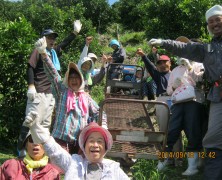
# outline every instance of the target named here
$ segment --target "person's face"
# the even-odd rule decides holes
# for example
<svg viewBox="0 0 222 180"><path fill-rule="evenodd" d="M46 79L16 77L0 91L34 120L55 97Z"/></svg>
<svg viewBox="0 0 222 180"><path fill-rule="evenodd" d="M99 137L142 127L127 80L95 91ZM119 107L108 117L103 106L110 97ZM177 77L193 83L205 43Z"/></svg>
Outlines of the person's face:
<svg viewBox="0 0 222 180"><path fill-rule="evenodd" d="M161 60L157 62L157 68L159 72L169 72L170 71L171 63L170 61L162 60Z"/></svg>
<svg viewBox="0 0 222 180"><path fill-rule="evenodd" d="M53 34L49 35L46 36L47 47L48 49L52 49L54 47L56 39L56 36Z"/></svg>
<svg viewBox="0 0 222 180"><path fill-rule="evenodd" d="M32 139L31 136L28 139L28 140L26 144L26 148L27 152L31 158L35 161L37 161L43 158L44 154L45 153L42 145L40 144L34 144Z"/></svg>
<svg viewBox="0 0 222 180"><path fill-rule="evenodd" d="M81 85L81 80L80 75L76 73L73 73L69 75L68 80L68 84L69 88L70 88L74 91L80 90L79 89Z"/></svg>
<svg viewBox="0 0 222 180"><path fill-rule="evenodd" d="M82 71L85 72L89 71L92 65L91 61L87 61L83 63L81 67Z"/></svg>
<svg viewBox="0 0 222 180"><path fill-rule="evenodd" d="M136 77L138 78L142 78L142 71L138 70L136 73Z"/></svg>
<svg viewBox="0 0 222 180"><path fill-rule="evenodd" d="M110 47L114 50L118 49L118 46L117 45L113 45Z"/></svg>
<svg viewBox="0 0 222 180"><path fill-rule="evenodd" d="M85 153L86 157L90 162L95 163L101 162L104 156L106 151L105 146L105 141L101 133L97 132L92 132L87 139L85 145Z"/></svg>
<svg viewBox="0 0 222 180"><path fill-rule="evenodd" d="M213 16L209 18L207 24L208 22L208 27L210 32L216 37L221 36L222 34L222 16L220 15L217 15Z"/></svg>

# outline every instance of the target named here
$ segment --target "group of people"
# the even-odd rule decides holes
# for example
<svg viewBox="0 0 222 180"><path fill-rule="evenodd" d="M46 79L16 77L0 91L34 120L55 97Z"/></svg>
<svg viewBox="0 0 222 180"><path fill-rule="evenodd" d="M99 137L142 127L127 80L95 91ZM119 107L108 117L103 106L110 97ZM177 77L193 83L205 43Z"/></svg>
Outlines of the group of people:
<svg viewBox="0 0 222 180"><path fill-rule="evenodd" d="M195 175L198 171L198 158L204 158L205 162L204 173L204 179L222 179L222 173L221 169L222 159L221 151L222 149L221 132L222 126L221 121L222 109L222 55L221 45L222 29L222 5L214 5L205 14L208 32L212 37L212 41L209 43L204 43L188 41L172 40L152 39L147 43L152 46L159 46L179 57L180 65L166 77L167 73L166 72L162 82L157 88L163 88L164 91L160 92L159 94L166 92L168 93L165 95L170 95L174 101L171 111L172 115L170 119L166 151L170 152L179 138L181 130L184 130L188 140L187 151L195 153L193 157L188 157L188 168L182 175ZM203 72L204 68L204 73L211 86L207 98L210 102L209 118L208 127L206 134L201 131L201 124L204 120L204 113L201 104L203 100L201 89L195 89L196 83L202 78ZM169 158L168 157L162 162L158 163L158 169L161 170L169 163ZM143 59L148 65L145 67L150 68L149 61L143 57ZM178 87L185 86L184 90L177 91ZM169 59L167 62L163 62L163 64L170 64ZM195 101L192 101L193 97L197 97ZM198 153L203 150L201 149L204 148L203 153ZM203 63L203 68L199 63ZM196 62L198 63L191 62L191 60ZM141 49L137 52L140 53ZM192 92L194 88L194 93ZM205 156L200 156L202 154Z"/></svg>
<svg viewBox="0 0 222 180"><path fill-rule="evenodd" d="M99 83L105 75L104 62L123 63L126 53L117 40L112 40L109 45L114 51L112 56L102 55L102 65L99 73L94 77L90 76L98 56L87 51L93 37L87 37L85 46L82 52L78 65L70 61L65 77L61 80L59 59L63 49L71 43L80 31L82 24L78 20L74 22L74 32L55 48L55 41L59 34L50 29L44 31L41 38L35 44L35 48L28 63L28 99L26 111L26 117L21 130L18 146L20 156L24 155L23 160L8 160L0 168L0 179L6 179L21 176L46 179L60 179L60 174L65 172L65 179L128 179L127 175L122 171L118 163L104 158L107 151L111 149L113 141L111 135L107 129L106 115L102 120L102 126L97 125L99 111L99 107L88 93L94 84ZM167 102L172 101L170 108L171 114L168 125L167 112L162 106L156 105L156 115L160 130L166 132L168 129L166 152L178 151L183 151L182 146L181 133L183 129L188 140L186 151L194 153L193 157L188 157L188 168L182 174L188 176L198 173L198 159L205 158L204 179L222 179L222 157L221 152L222 148L221 133L222 123L220 123L222 112L222 51L221 47L222 27L222 6L216 4L206 12L207 29L213 37L210 43L195 42L181 36L175 40L151 39L148 43L156 53L156 47L160 46L177 56L178 66L171 71L171 58L166 55L157 55L152 63L140 47L136 52L142 59L145 65L145 69L156 85L156 91L157 101ZM204 93L196 84L203 80L203 73L212 85L207 97L210 102L209 121L207 133L201 128L205 118L203 102L205 101ZM161 171L172 162L172 158L166 157L163 161L159 161L157 168ZM55 119L50 137L51 118L55 104ZM204 153L204 157L200 156L200 152ZM49 159L51 163L58 165L56 166L48 163ZM19 167L13 172L14 166ZM23 148L27 153L23 154Z"/></svg>
<svg viewBox="0 0 222 180"><path fill-rule="evenodd" d="M93 39L92 37L87 37L85 46L78 61L78 65L72 62L69 63L68 68L63 79L61 77L59 57L61 56L62 52L75 38L80 31L82 26L81 22L78 20L74 22L74 31L63 42L55 46L55 42L58 34L50 29L44 30L40 39L35 44L35 48L31 55L28 65L28 83L26 117L21 129L18 143L19 159L14 159L6 161L0 168L0 175L1 179L13 179L18 177L26 179L60 179L60 174L65 173L65 179L129 179L120 167L119 163L104 158L107 151L111 149L112 145L112 137L107 128L106 117L104 113L102 120L102 127L97 124L99 116L99 106L91 97L89 92L92 86L100 82L103 78L105 74L104 64L106 61L113 62L120 56L114 56L121 47L114 44L109 45L114 49L113 56L102 56L102 66L99 73L91 78L91 74L98 56L92 53L88 53L88 48ZM54 109L56 118L52 120L52 115Z"/></svg>

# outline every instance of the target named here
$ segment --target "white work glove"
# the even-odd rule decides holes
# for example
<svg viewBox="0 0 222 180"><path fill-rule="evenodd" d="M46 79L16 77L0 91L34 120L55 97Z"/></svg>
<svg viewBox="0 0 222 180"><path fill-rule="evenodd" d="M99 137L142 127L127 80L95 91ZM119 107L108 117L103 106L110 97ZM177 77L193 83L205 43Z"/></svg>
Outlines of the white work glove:
<svg viewBox="0 0 222 180"><path fill-rule="evenodd" d="M25 121L23 122L23 126L29 127L32 137L33 140L35 144L43 144L48 141L50 137L50 133L48 128L44 128L43 126L39 124L39 116L37 112L33 111L30 111L26 117L25 116Z"/></svg>
<svg viewBox="0 0 222 180"><path fill-rule="evenodd" d="M179 60L181 65L183 65L187 67L189 71L190 70L192 69L192 66L189 61L189 60L184 58L180 58Z"/></svg>
<svg viewBox="0 0 222 180"><path fill-rule="evenodd" d="M148 43L148 45L153 46L162 46L163 44L163 40L159 39L151 39Z"/></svg>
<svg viewBox="0 0 222 180"><path fill-rule="evenodd" d="M43 36L43 37L36 41L35 43L35 47L38 51L40 54L46 54L46 50L47 44L45 36Z"/></svg>
<svg viewBox="0 0 222 180"><path fill-rule="evenodd" d="M28 87L27 96L30 101L33 101L35 99L36 93L37 93L34 85L32 86L30 86Z"/></svg>
<svg viewBox="0 0 222 180"><path fill-rule="evenodd" d="M74 21L73 25L74 23L74 34L76 34L76 35L80 32L82 25L80 21L81 20L78 20Z"/></svg>
<svg viewBox="0 0 222 180"><path fill-rule="evenodd" d="M172 87L175 89L179 87L182 83L182 82L181 78L177 77L174 81Z"/></svg>

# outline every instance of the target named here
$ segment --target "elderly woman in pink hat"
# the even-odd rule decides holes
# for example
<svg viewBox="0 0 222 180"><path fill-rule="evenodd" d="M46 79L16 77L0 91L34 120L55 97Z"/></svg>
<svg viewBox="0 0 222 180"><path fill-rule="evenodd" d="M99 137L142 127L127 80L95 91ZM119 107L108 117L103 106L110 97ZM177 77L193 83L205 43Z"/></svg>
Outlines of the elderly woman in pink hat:
<svg viewBox="0 0 222 180"><path fill-rule="evenodd" d="M55 142L54 138L50 135L49 131L41 125L39 123L39 115L35 112L30 112L26 117L23 125L29 127L33 138L34 143L43 144L45 151L51 160L51 162L55 164L65 171L65 179L91 179L95 180L99 179L122 180L129 179L128 177L120 167L119 163L112 160L106 159L104 157L107 152L111 149L113 142L110 132L96 123L92 122L81 131L79 138L79 143L80 147L83 152L83 155L73 154L72 156L59 145Z"/></svg>

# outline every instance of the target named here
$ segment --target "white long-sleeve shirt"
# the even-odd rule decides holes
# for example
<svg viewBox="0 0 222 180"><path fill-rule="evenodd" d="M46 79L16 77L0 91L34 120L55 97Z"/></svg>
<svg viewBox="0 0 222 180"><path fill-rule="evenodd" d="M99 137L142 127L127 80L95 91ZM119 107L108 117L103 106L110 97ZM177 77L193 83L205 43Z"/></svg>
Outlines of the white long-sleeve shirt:
<svg viewBox="0 0 222 180"><path fill-rule="evenodd" d="M65 180L83 180L87 172L87 167L89 163L87 159L82 157L81 155L75 154L71 156L68 152L63 149L60 145L56 143L52 136L48 142L44 144L44 148L46 153L49 157L52 163L56 164L58 166L65 171ZM129 180L129 178L120 167L119 163L116 162L112 160L106 159L104 158L101 163L103 168L102 175L102 180Z"/></svg>

